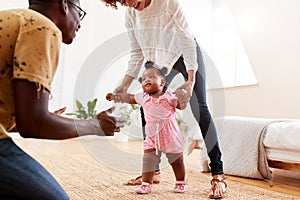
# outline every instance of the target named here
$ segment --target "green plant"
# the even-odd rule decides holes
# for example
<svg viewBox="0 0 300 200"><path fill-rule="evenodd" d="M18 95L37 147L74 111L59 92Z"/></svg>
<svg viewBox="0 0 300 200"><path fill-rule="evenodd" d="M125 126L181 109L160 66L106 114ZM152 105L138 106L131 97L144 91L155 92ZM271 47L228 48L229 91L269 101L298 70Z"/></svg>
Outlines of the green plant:
<svg viewBox="0 0 300 200"><path fill-rule="evenodd" d="M87 108L84 107L82 103L78 100L76 100L77 111L76 109L75 113L66 113L66 115L72 115L77 117L75 118L82 119L86 119L95 118L97 113L96 108L95 110L97 102L97 98L96 98L92 100L87 102Z"/></svg>
<svg viewBox="0 0 300 200"><path fill-rule="evenodd" d="M121 116L125 121L125 123L128 127L132 122L132 118L133 118L132 116L133 112L137 111L138 109L139 111L139 106L138 106L134 104L130 104L125 107L121 107L120 110ZM122 110L123 109L125 110Z"/></svg>
<svg viewBox="0 0 300 200"><path fill-rule="evenodd" d="M187 133L188 129L188 127L186 123L183 119L179 111L176 111L176 113L175 117L181 132L184 134Z"/></svg>

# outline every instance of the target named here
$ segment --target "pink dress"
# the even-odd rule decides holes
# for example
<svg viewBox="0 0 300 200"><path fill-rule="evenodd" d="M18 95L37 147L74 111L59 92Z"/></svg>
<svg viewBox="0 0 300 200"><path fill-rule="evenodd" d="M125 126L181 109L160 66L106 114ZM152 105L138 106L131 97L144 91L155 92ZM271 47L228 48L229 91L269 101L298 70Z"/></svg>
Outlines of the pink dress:
<svg viewBox="0 0 300 200"><path fill-rule="evenodd" d="M163 95L158 98L153 98L148 94L144 92L136 94L134 96L137 103L143 107L145 116L146 124L145 131L146 129L146 138L144 142L144 150L149 149L155 149L164 153L182 153L184 149L183 137L181 135L179 127L175 118L176 111L176 107L178 102L174 94L167 91Z"/></svg>

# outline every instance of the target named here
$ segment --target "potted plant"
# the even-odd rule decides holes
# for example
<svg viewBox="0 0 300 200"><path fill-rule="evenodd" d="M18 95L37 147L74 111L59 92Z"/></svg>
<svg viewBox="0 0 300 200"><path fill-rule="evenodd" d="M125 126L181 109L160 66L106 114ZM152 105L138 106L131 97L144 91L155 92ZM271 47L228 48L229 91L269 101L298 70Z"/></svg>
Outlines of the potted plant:
<svg viewBox="0 0 300 200"><path fill-rule="evenodd" d="M95 118L97 113L96 106L97 102L97 98L96 98L91 101L88 101L87 104L87 108L83 106L83 105L77 98L76 101L77 111L76 109L75 113L66 113L66 115L70 115L74 116L79 119L88 119Z"/></svg>

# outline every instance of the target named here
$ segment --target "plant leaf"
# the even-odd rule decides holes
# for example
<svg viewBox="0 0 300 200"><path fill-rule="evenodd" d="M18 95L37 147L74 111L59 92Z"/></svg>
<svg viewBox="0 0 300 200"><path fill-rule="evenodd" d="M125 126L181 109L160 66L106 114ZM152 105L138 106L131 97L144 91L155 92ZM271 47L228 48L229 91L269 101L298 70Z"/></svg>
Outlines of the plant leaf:
<svg viewBox="0 0 300 200"><path fill-rule="evenodd" d="M97 98L96 98L92 101L88 101L87 105L88 107L88 117L90 118L94 118L96 115L96 111L95 109L97 101Z"/></svg>
<svg viewBox="0 0 300 200"><path fill-rule="evenodd" d="M76 100L76 104L79 111L80 110L84 109L84 107L82 103L78 100Z"/></svg>

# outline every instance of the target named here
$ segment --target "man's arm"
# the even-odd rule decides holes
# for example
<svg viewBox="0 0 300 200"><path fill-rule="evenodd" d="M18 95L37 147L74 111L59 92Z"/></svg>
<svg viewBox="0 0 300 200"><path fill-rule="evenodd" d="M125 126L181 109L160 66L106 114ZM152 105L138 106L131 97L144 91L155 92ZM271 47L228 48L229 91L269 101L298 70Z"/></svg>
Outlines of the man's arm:
<svg viewBox="0 0 300 200"><path fill-rule="evenodd" d="M48 111L49 92L43 89L38 92L37 89L36 84L22 79L14 79L14 91L16 123L20 134L22 137L26 137L50 139L64 139L77 137L83 135L113 135L115 131L119 131L119 127L116 127L116 122L115 118L104 113L99 116L99 120L95 119L83 120L76 120L69 118L63 117ZM125 125L121 123L121 126Z"/></svg>

